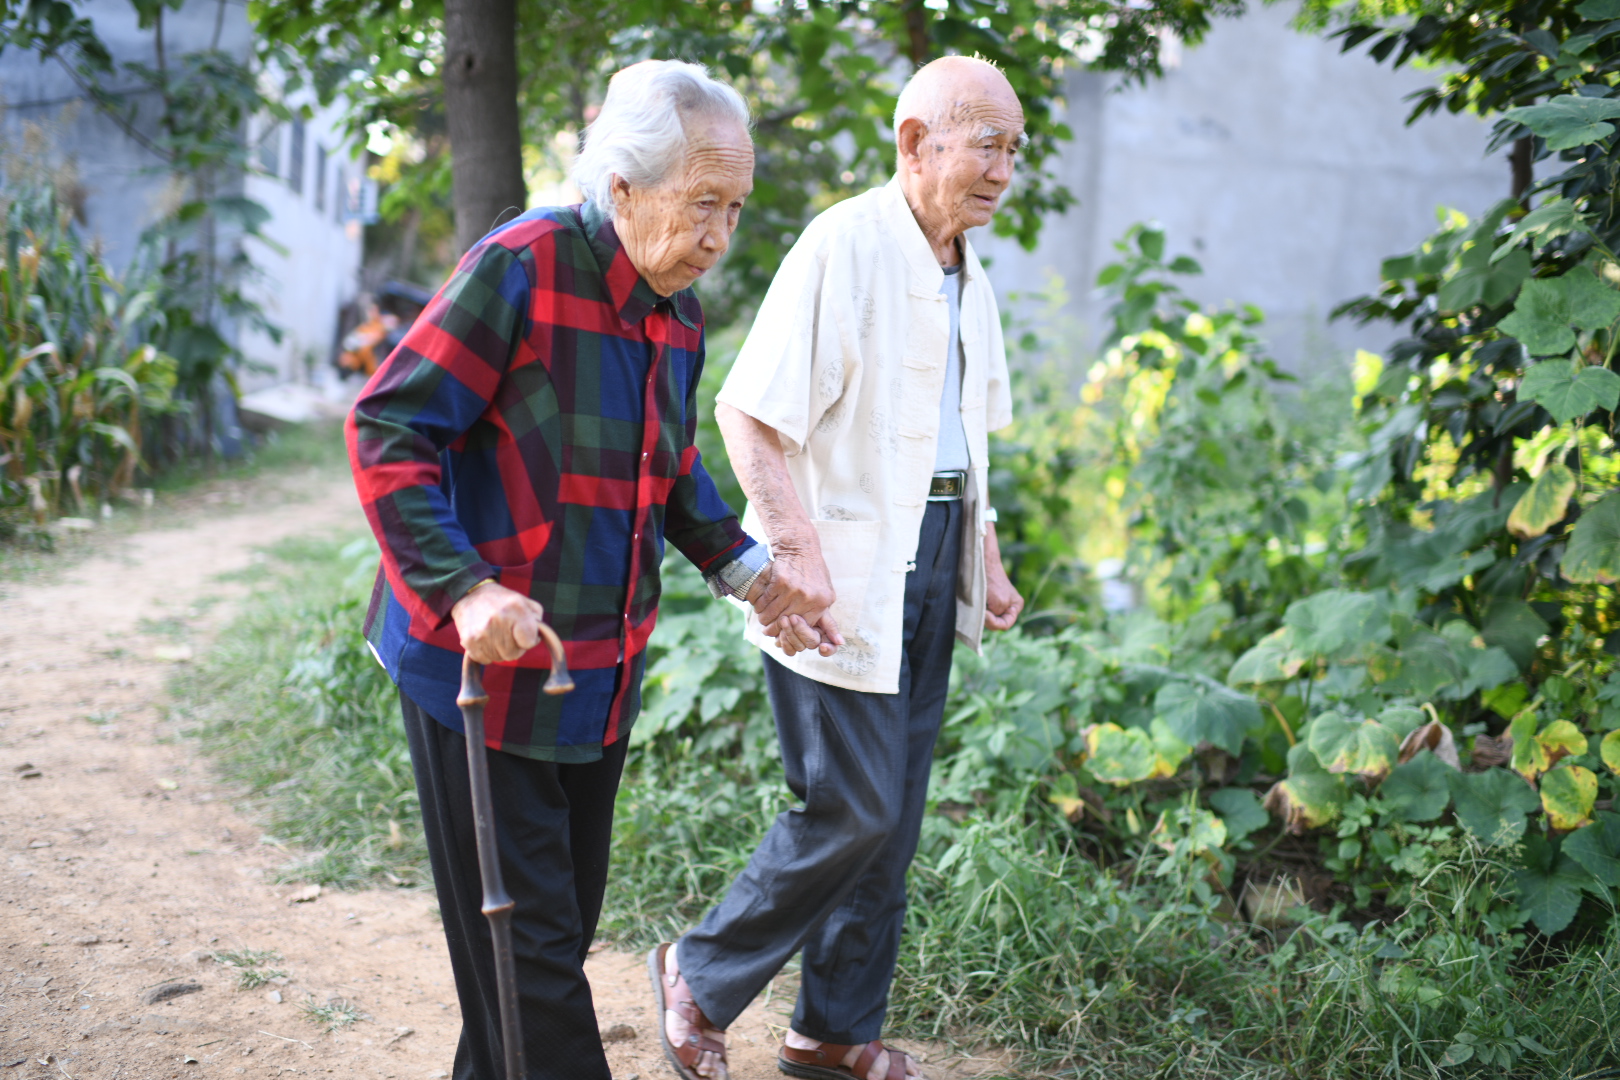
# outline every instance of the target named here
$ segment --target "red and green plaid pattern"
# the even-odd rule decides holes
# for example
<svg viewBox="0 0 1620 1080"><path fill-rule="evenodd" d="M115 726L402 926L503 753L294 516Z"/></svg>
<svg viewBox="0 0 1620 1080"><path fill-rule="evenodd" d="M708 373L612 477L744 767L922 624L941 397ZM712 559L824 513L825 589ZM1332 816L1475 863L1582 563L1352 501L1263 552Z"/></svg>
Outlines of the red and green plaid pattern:
<svg viewBox="0 0 1620 1080"><path fill-rule="evenodd" d="M550 660L542 647L515 663L486 669L488 743L491 748L564 763L595 760L603 747L627 735L639 709L645 645L656 620L665 537L709 576L753 545L705 472L694 444L704 345L701 308L690 290L661 300L640 277L621 247L612 223L589 205L531 210L474 246L365 388L348 418L347 441L361 501L382 549L382 566L366 622L366 637L399 686L439 721L460 731L456 694L462 652L449 610L476 582L489 577L540 602L564 644L578 688L558 698L540 692Z"/></svg>

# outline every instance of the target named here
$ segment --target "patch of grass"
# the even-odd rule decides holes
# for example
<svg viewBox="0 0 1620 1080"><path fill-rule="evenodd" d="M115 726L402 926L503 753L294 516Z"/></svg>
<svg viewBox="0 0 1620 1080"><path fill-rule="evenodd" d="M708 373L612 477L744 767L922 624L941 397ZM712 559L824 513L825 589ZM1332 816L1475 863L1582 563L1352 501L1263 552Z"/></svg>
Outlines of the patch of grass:
<svg viewBox="0 0 1620 1080"><path fill-rule="evenodd" d="M238 990L251 990L267 984L274 979L288 977L286 971L267 966L282 960L281 954L272 950L244 949L240 950L216 952L212 954L213 961L235 971Z"/></svg>
<svg viewBox="0 0 1620 1080"><path fill-rule="evenodd" d="M330 1033L349 1027L361 1020L370 1019L352 1003L342 998L331 999L325 1004L317 1005L312 997L307 997L299 1006L300 1014L306 1019L322 1027L325 1032Z"/></svg>
<svg viewBox="0 0 1620 1080"><path fill-rule="evenodd" d="M249 804L272 835L303 851L281 871L281 878L348 888L375 884L422 885L430 881L410 763L395 691L360 634L376 553L370 537L292 539L268 549L268 576L207 655L175 678L176 699L228 777L247 787Z"/></svg>

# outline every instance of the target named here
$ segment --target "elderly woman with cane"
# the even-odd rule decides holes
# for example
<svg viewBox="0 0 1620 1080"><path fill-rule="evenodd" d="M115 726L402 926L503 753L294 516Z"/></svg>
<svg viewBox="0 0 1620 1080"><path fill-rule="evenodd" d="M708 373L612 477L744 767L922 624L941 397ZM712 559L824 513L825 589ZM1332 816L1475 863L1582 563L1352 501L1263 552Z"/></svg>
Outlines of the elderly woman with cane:
<svg viewBox="0 0 1620 1080"><path fill-rule="evenodd" d="M583 966L603 901L613 807L660 597L659 567L666 537L701 570L715 595L744 597L788 651L833 651L838 637L825 615L831 600L745 534L706 473L694 444L704 343L702 311L689 287L724 255L753 180L748 110L738 94L689 63L649 60L617 73L577 164L583 205L534 209L499 227L474 246L358 399L347 424L348 449L364 509L382 548L382 565L366 621L366 638L398 686L463 1022L453 1080L495 1080L504 1057L495 959L483 914L467 744L457 700L464 657L488 666L481 702L494 847L511 901L511 953L527 1079L610 1080ZM575 688L565 695L543 693L553 660L540 641L544 619L555 632Z"/></svg>

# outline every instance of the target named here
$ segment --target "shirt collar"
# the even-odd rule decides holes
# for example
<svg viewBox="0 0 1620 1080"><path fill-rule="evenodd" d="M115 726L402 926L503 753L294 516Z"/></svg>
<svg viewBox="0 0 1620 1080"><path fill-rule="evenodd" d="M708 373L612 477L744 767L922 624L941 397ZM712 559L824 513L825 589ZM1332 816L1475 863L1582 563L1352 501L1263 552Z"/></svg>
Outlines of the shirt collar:
<svg viewBox="0 0 1620 1080"><path fill-rule="evenodd" d="M939 265L927 238L916 220L896 174L881 190L885 217L896 235L900 249L913 271L931 284L931 291L937 291L943 285L944 271ZM964 233L959 239L962 258L960 276L964 287L979 276L981 270L968 238Z"/></svg>
<svg viewBox="0 0 1620 1080"><path fill-rule="evenodd" d="M692 288L684 289L669 298L660 297L633 266L617 234L613 223L594 202L587 201L579 207L579 214L593 253L606 283L610 301L621 319L628 324L637 324L662 303L668 302L675 317L692 330L698 329L702 320L701 306Z"/></svg>

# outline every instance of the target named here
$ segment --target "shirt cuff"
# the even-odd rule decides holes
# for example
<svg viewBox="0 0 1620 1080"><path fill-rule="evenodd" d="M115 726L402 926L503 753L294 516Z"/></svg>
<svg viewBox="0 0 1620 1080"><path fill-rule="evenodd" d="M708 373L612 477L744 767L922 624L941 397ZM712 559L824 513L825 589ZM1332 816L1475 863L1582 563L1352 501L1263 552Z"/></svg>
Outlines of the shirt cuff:
<svg viewBox="0 0 1620 1080"><path fill-rule="evenodd" d="M745 567L747 571L745 580L757 575L770 561L769 553L765 545L749 539L746 546L734 549L735 557L721 560L704 572L704 579L711 593L718 599L725 599L736 594L736 589L720 573L729 567ZM727 577L735 577L737 572L733 570Z"/></svg>

